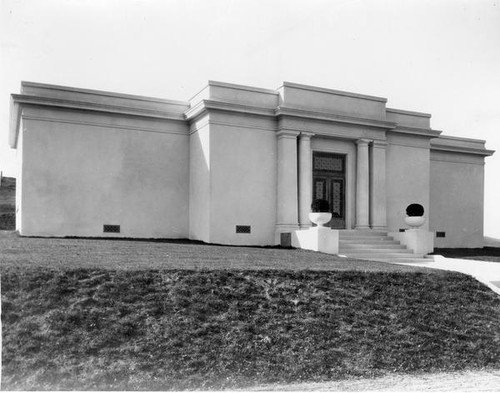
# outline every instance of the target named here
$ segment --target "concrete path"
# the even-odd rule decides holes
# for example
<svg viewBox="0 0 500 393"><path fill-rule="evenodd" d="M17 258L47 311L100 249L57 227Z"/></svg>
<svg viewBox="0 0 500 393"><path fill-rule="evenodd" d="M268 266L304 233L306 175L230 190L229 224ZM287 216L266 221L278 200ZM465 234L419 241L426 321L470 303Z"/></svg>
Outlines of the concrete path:
<svg viewBox="0 0 500 393"><path fill-rule="evenodd" d="M485 370L481 371L470 371L443 373L437 373L414 375L401 375L397 374L371 379L358 379L324 382L289 384L272 384L246 388L245 391L309 391L356 392L405 392L409 391L426 392L498 392L500 385L500 370Z"/></svg>
<svg viewBox="0 0 500 393"><path fill-rule="evenodd" d="M500 295L500 262L490 262L466 259L445 258L445 257L438 255L433 255L435 261L414 263L404 263L407 265L418 266L437 269L453 271L459 272L470 275L486 285L495 292Z"/></svg>

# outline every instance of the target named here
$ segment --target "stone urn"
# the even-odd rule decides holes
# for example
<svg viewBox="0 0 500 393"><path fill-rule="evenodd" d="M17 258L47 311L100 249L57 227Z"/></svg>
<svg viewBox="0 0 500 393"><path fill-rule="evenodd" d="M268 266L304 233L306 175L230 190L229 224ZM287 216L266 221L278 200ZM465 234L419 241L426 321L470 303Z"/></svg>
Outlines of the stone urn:
<svg viewBox="0 0 500 393"><path fill-rule="evenodd" d="M324 227L324 224L328 223L332 219L332 214L328 211L330 210L329 201L322 199L315 199L311 205L311 213L309 213L309 218L311 222L315 224L319 227Z"/></svg>
<svg viewBox="0 0 500 393"><path fill-rule="evenodd" d="M405 223L412 228L417 228L422 226L425 222L425 217L421 216L406 216L404 219Z"/></svg>
<svg viewBox="0 0 500 393"><path fill-rule="evenodd" d="M332 213L326 212L311 212L310 214L309 212L309 217L310 221L320 227L324 226L324 225L330 221L332 217Z"/></svg>
<svg viewBox="0 0 500 393"><path fill-rule="evenodd" d="M425 223L424 210L423 206L416 203L414 203L409 205L406 209L406 216L404 220L407 225L414 229L421 227Z"/></svg>

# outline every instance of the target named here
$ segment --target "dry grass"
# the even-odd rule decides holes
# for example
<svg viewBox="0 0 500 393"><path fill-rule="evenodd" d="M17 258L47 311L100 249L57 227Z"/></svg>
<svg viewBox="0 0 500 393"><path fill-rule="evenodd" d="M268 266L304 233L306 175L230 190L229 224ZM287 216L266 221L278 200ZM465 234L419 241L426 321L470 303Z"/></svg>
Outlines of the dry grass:
<svg viewBox="0 0 500 393"><path fill-rule="evenodd" d="M233 247L210 245L189 241L146 241L90 239L20 238L14 235L0 237L1 262L0 271L12 268L31 268L35 267L65 269L91 268L129 270L158 269L244 269L248 270L273 269L299 270L304 269L317 270L403 271L402 272L425 270L420 268L382 263L356 260L309 251L277 248L241 247Z"/></svg>
<svg viewBox="0 0 500 393"><path fill-rule="evenodd" d="M331 271L139 270L119 271L96 269L57 270L39 269L10 269L2 275L3 323L3 390L140 390L229 389L262 384L310 382L360 377L372 377L393 373L448 371L500 366L500 299L485 287L468 276L452 273Z"/></svg>
<svg viewBox="0 0 500 393"><path fill-rule="evenodd" d="M0 189L0 230L15 230L15 189L16 181L14 178L4 177L1 184Z"/></svg>

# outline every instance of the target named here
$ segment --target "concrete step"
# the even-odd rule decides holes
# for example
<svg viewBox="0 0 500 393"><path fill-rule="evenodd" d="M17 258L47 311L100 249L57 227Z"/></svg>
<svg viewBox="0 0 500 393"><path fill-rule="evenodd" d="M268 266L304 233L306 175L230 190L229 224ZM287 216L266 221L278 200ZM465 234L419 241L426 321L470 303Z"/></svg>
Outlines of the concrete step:
<svg viewBox="0 0 500 393"><path fill-rule="evenodd" d="M367 233L363 232L359 233L345 233L341 231L339 233L339 239L350 239L369 238L388 237L387 232L383 232Z"/></svg>
<svg viewBox="0 0 500 393"><path fill-rule="evenodd" d="M360 243L369 242L390 241L394 241L394 238L387 236L371 236L355 237L351 237L339 238L339 241L348 242L355 242Z"/></svg>
<svg viewBox="0 0 500 393"><path fill-rule="evenodd" d="M339 232L339 254L358 259L376 261L395 263L425 263L432 262L433 258L428 258L421 254L415 254L393 238L388 236L387 232L366 230L343 230Z"/></svg>
<svg viewBox="0 0 500 393"><path fill-rule="evenodd" d="M339 246L358 246L381 245L392 246L390 245L399 246L401 243L395 240L369 240L365 241L353 240L339 240Z"/></svg>
<svg viewBox="0 0 500 393"><path fill-rule="evenodd" d="M431 263L434 261L433 260L425 258L374 258L370 260L381 262L396 263Z"/></svg>
<svg viewBox="0 0 500 393"><path fill-rule="evenodd" d="M353 258L359 259L363 259L374 260L374 258L383 259L388 259L405 258L403 259L412 258L422 258L424 255L414 254L409 250L406 252L386 252L388 251L378 253L370 252L361 252L357 253L349 252L346 253L338 252L342 255Z"/></svg>
<svg viewBox="0 0 500 393"><path fill-rule="evenodd" d="M388 232L387 231L371 230L339 230L339 235L342 236L378 236L382 235L387 236Z"/></svg>
<svg viewBox="0 0 500 393"><path fill-rule="evenodd" d="M345 251L343 252L348 255L367 254L410 254L414 255L412 251L404 247L396 248L397 249L391 248L350 248L352 249L339 248L339 252Z"/></svg>
<svg viewBox="0 0 500 393"><path fill-rule="evenodd" d="M372 249L382 248L394 250L406 250L406 247L397 242L391 243L376 243L368 244L348 243L344 243L340 242L339 249L344 250L358 250Z"/></svg>

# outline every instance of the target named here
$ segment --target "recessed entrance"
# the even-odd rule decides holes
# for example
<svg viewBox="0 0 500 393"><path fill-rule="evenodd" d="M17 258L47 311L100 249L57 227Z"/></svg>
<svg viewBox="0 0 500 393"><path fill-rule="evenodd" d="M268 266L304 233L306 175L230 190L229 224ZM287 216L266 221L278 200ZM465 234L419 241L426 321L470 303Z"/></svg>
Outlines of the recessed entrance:
<svg viewBox="0 0 500 393"><path fill-rule="evenodd" d="M339 229L345 229L346 225L345 210L345 155L321 152L313 152L313 199L324 199L328 201L330 205L330 211L332 214L332 219L328 225L332 228Z"/></svg>

